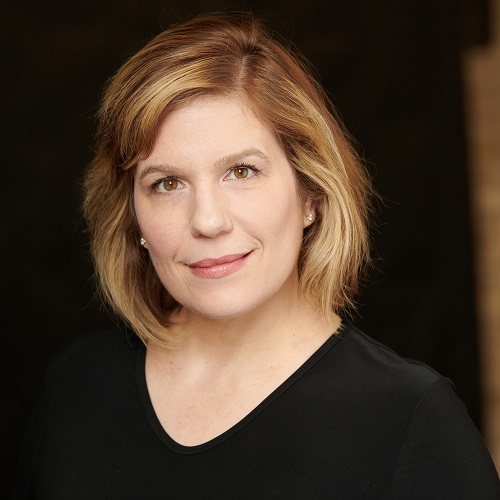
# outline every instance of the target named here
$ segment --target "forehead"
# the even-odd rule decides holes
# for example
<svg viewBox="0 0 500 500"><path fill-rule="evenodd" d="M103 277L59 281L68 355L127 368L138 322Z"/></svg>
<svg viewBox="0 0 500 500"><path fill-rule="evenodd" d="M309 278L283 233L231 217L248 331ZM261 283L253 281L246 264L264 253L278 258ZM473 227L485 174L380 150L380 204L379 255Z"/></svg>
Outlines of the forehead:
<svg viewBox="0 0 500 500"><path fill-rule="evenodd" d="M160 126L160 130L167 129L171 132L176 130L180 130L184 131L185 127L194 131L204 127L213 123L218 123L221 127L226 121L229 129L234 126L247 127L266 128L262 122L258 119L248 99L237 95L231 95L227 96L202 96L194 98L187 103L174 109L165 116Z"/></svg>
<svg viewBox="0 0 500 500"><path fill-rule="evenodd" d="M255 114L249 101L241 96L232 95L230 96L209 96L197 97L186 104L167 113L160 125L151 152L148 157L139 162L139 166L164 155L181 159L195 157L199 155L224 155L235 151L254 148L263 149L265 154L271 154L283 153L273 133Z"/></svg>

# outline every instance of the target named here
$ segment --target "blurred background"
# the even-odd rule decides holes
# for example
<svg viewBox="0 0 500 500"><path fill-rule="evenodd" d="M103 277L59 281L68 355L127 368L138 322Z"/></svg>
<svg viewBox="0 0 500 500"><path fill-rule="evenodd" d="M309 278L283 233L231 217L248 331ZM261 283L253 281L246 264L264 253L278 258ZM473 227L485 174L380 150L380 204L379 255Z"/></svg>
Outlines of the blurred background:
<svg viewBox="0 0 500 500"><path fill-rule="evenodd" d="M494 0L377 0L310 0L306 2L264 1L180 0L0 0L0 23L2 180L0 203L4 221L1 274L3 335L1 341L1 440L0 496L8 489L14 467L16 446L29 405L51 353L74 336L114 324L97 300L80 210L82 173L90 159L100 90L120 65L149 39L171 24L208 11L244 8L264 17L267 26L292 42L313 64L356 142L383 200L373 232L376 266L362 295L355 321L364 331L404 356L421 360L452 380L500 468L500 4Z"/></svg>

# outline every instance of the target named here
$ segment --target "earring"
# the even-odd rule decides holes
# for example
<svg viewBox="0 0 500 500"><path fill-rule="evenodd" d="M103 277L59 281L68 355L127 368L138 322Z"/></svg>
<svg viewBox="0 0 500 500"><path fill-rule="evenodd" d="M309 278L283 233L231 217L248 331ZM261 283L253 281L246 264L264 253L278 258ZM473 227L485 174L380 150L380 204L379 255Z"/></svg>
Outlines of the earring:
<svg viewBox="0 0 500 500"><path fill-rule="evenodd" d="M144 237L141 237L140 240L140 244L141 246L145 246L146 245L146 241Z"/></svg>
<svg viewBox="0 0 500 500"><path fill-rule="evenodd" d="M309 213L306 217L306 218L308 221L312 221L314 220L314 216L313 213Z"/></svg>

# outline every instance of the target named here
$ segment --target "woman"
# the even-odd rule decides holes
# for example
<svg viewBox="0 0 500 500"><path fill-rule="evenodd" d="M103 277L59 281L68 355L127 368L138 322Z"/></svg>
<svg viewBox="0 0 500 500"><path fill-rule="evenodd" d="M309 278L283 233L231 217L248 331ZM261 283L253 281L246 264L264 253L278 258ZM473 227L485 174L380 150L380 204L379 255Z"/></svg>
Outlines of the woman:
<svg viewBox="0 0 500 500"><path fill-rule="evenodd" d="M108 85L102 101L96 155L86 177L85 213L91 233L96 266L106 299L131 327L126 333L114 331L84 336L59 352L50 365L26 439L17 496L54 499L61 498L499 498L498 478L485 446L448 381L423 364L406 361L361 333L339 316L352 302L361 274L369 259L367 227L370 184L322 90L299 59L265 33L251 15L217 16L199 18L164 31L125 64Z"/></svg>

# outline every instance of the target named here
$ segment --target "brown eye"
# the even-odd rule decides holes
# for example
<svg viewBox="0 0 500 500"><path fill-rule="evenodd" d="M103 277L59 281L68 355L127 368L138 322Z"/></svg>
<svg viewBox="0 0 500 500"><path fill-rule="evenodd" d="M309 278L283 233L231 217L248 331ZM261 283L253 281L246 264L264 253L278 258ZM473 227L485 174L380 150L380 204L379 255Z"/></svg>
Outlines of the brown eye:
<svg viewBox="0 0 500 500"><path fill-rule="evenodd" d="M254 177L260 173L259 169L252 165L240 164L241 165L236 165L230 168L225 179L228 180L241 180L250 179Z"/></svg>
<svg viewBox="0 0 500 500"><path fill-rule="evenodd" d="M177 179L167 179L162 182L162 186L165 191L172 191L178 188L178 183Z"/></svg>
<svg viewBox="0 0 500 500"><path fill-rule="evenodd" d="M247 167L236 167L234 170L234 174L236 178L241 179L243 179L247 177L249 173L249 168Z"/></svg>

